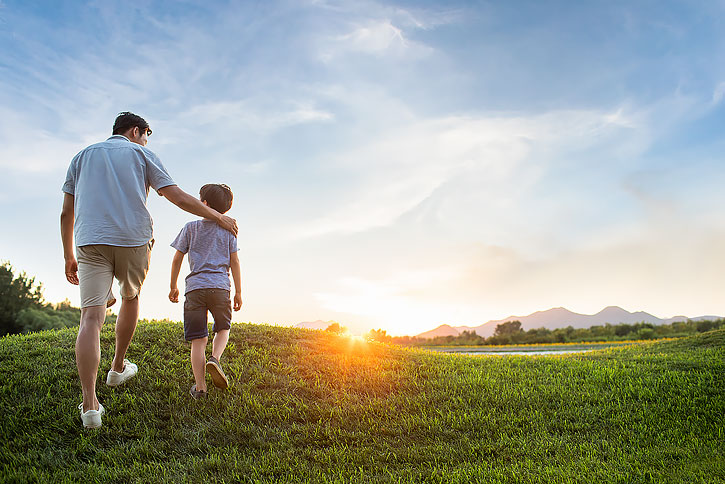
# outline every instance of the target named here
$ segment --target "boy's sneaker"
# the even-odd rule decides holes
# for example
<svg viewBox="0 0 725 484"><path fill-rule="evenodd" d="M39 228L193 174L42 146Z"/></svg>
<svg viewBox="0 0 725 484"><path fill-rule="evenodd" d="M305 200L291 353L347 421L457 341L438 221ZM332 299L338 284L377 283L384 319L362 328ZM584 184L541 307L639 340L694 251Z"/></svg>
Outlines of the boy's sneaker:
<svg viewBox="0 0 725 484"><path fill-rule="evenodd" d="M101 427L102 423L102 417L105 413L105 409L99 402L99 406L98 410L89 410L85 412L83 410L83 403L81 402L78 407L80 411L83 424L84 428L88 428L93 429Z"/></svg>
<svg viewBox="0 0 725 484"><path fill-rule="evenodd" d="M207 398L208 396L208 392L206 391L200 391L196 389L196 384L195 384L191 386L190 392L191 396L195 399L203 398Z"/></svg>
<svg viewBox="0 0 725 484"><path fill-rule="evenodd" d="M214 384L217 388L224 389L228 388L228 382L227 378L222 369L218 361L215 357L211 356L206 364L206 368L210 375Z"/></svg>
<svg viewBox="0 0 725 484"><path fill-rule="evenodd" d="M106 384L109 386L117 386L122 384L137 374L138 368L136 364L132 363L128 360L124 358L124 366L122 372L117 372L110 369L107 376Z"/></svg>

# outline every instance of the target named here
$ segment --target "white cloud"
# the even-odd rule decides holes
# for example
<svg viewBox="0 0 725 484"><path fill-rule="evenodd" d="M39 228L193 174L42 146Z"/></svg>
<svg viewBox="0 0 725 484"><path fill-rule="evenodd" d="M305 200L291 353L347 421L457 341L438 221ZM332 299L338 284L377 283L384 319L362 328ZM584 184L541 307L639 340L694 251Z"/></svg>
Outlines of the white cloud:
<svg viewBox="0 0 725 484"><path fill-rule="evenodd" d="M621 131L632 124L624 113L562 111L531 117L510 116L472 117L455 117L418 121L393 129L382 137L353 150L335 155L335 163L349 172L349 179L353 180L347 198L316 220L308 220L295 230L295 236L307 237L339 232L358 232L389 225L439 191L445 199L440 218L455 218L462 213L484 220L503 222L494 214L526 197L527 190L551 166L562 161L557 157L562 151L581 149L610 142L612 138L632 135Z"/></svg>
<svg viewBox="0 0 725 484"><path fill-rule="evenodd" d="M415 20L408 14L401 22L407 25L405 27L389 18L376 18L360 19L352 21L350 30L343 34L323 36L320 40L319 57L322 61L328 63L346 55L361 54L399 59L405 57L416 59L429 54L432 49L424 44L410 40L406 34L406 28L413 29L420 29L425 28L422 23Z"/></svg>
<svg viewBox="0 0 725 484"><path fill-rule="evenodd" d="M334 120L334 115L329 112L317 109L310 103L291 103L297 105L287 110L281 110L279 106L275 106L264 109L257 108L249 101L234 101L210 102L195 105L179 115L179 119L185 119L195 126L217 126L222 133L230 127L234 129L242 129L266 133L285 127L314 122L324 122Z"/></svg>
<svg viewBox="0 0 725 484"><path fill-rule="evenodd" d="M392 20L396 25L420 29L429 29L459 21L465 19L470 10L458 7L454 8L436 8L408 7L404 8L386 3L362 0L350 0L333 2L321 1L315 1L309 2L315 7L339 15L348 20L353 19L387 18Z"/></svg>
<svg viewBox="0 0 725 484"><path fill-rule="evenodd" d="M409 47L402 30L396 27L388 20L373 20L353 28L353 30L341 35L333 35L324 37L320 40L319 57L322 61L328 63L346 54L360 53L371 55L403 55Z"/></svg>
<svg viewBox="0 0 725 484"><path fill-rule="evenodd" d="M0 108L0 137L3 141L0 145L0 167L8 172L25 173L31 176L49 173L64 174L72 157L83 147L81 139L85 139L90 133L76 134L76 140L60 136L58 132L52 132L40 126L30 117L21 112L5 108Z"/></svg>
<svg viewBox="0 0 725 484"><path fill-rule="evenodd" d="M374 53L387 50L393 47L398 47L403 48L407 47L407 43L400 29L391 24L389 20L375 22L363 27L361 27L350 33L339 37L336 40L345 46L350 50L368 53Z"/></svg>
<svg viewBox="0 0 725 484"><path fill-rule="evenodd" d="M712 98L712 104L715 105L719 104L723 99L725 96L725 82L722 82L718 84L714 90Z"/></svg>

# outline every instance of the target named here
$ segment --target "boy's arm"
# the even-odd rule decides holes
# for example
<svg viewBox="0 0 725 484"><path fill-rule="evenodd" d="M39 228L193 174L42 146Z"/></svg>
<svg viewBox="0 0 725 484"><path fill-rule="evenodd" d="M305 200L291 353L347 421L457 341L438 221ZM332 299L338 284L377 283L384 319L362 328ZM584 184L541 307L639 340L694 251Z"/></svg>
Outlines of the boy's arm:
<svg viewBox="0 0 725 484"><path fill-rule="evenodd" d="M74 213L74 196L64 192L64 198L60 218L60 222L61 236L64 254L65 264L65 275L70 284L79 285L78 274L78 268L76 259L73 250Z"/></svg>
<svg viewBox="0 0 725 484"><path fill-rule="evenodd" d="M158 192L172 203L187 212L196 215L215 221L221 227L231 232L236 236L238 232L236 220L220 213L204 204L198 199L185 192L176 185L172 185L161 188Z"/></svg>
<svg viewBox="0 0 725 484"><path fill-rule="evenodd" d="M234 310L239 311L242 305L241 288L241 273L240 264L238 256L238 252L232 252L230 259L230 266L234 283L235 292L234 297Z"/></svg>
<svg viewBox="0 0 725 484"><path fill-rule="evenodd" d="M178 302L179 291L177 286L177 282L183 260L185 254L177 250L173 258L171 266L171 274L170 287L169 300L174 303Z"/></svg>

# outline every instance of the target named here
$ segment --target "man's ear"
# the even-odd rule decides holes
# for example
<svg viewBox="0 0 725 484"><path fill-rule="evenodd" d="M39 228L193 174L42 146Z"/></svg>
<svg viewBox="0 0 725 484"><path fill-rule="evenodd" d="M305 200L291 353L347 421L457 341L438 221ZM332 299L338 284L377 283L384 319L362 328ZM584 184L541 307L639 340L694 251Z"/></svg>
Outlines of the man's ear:
<svg viewBox="0 0 725 484"><path fill-rule="evenodd" d="M133 138L138 138L140 133L139 127L137 126L136 125L133 129L132 134Z"/></svg>

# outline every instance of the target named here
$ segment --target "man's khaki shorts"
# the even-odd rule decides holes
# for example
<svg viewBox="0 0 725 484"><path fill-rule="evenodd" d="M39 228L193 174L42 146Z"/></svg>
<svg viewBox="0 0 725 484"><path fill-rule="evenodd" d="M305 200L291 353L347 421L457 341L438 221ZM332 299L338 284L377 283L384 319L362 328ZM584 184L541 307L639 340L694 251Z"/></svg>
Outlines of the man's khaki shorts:
<svg viewBox="0 0 725 484"><path fill-rule="evenodd" d="M121 297L128 300L136 298L147 275L153 240L148 243L137 247L122 247L106 245L90 245L77 247L78 276L80 285L81 303L82 308L93 306L110 306L116 301L112 291L112 285L114 277L119 281Z"/></svg>

